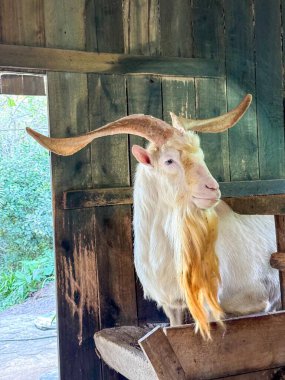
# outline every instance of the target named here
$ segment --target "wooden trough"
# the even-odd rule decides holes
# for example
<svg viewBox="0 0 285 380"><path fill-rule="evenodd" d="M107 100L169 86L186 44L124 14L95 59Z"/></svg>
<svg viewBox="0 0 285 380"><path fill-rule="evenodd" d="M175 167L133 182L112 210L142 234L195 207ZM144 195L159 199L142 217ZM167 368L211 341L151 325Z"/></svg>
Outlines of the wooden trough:
<svg viewBox="0 0 285 380"><path fill-rule="evenodd" d="M233 107L247 92L254 95L253 105L244 119L228 133L201 137L202 146L210 170L219 182L226 201L239 213L275 215L278 250L272 257L271 264L280 271L283 308L285 304L284 252L285 248L285 157L283 95L284 85L284 33L285 8L283 0L180 0L60 0L0 0L0 69L47 74L47 82L51 137L65 137L83 134L127 114L144 113L169 121L169 111L199 118L215 116ZM141 137L117 136L96 141L78 154L66 158L51 156L57 283L57 310L61 380L123 380L124 376L133 379L214 379L257 380L282 379L282 368L285 364L284 349L284 311L275 314L228 320L226 333L213 324L213 342L206 344L194 334L192 325L175 328L159 327L148 333L142 325L168 323L163 313L157 310L154 304L143 299L142 291L134 272L132 249L132 209L131 186L136 164L129 154L131 144L145 144ZM103 359L117 371L110 369L95 353L99 350ZM153 365L147 361L140 346Z"/></svg>

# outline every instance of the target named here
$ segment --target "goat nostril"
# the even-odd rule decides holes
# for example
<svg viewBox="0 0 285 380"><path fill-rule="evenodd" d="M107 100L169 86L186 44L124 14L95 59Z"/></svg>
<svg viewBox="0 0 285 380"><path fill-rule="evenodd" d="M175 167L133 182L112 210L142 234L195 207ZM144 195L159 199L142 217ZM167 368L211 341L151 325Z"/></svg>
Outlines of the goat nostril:
<svg viewBox="0 0 285 380"><path fill-rule="evenodd" d="M215 190L215 191L219 189L219 185L218 184L214 184L208 185L206 183L205 187L210 190Z"/></svg>

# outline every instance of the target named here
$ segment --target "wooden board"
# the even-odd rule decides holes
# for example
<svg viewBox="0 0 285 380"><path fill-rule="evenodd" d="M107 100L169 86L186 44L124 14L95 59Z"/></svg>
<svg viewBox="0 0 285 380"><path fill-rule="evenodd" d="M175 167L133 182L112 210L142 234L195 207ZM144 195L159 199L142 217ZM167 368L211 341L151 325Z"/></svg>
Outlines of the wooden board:
<svg viewBox="0 0 285 380"><path fill-rule="evenodd" d="M68 191L63 193L63 199L62 208L67 209L88 208L102 206L121 205L132 204L133 200L132 196L134 190L130 187L123 187L121 188L115 188L93 189L73 191ZM221 198L236 212L242 214L253 215L257 214L262 215L280 215L285 214L285 197L284 193L279 195L275 195L240 197L228 197Z"/></svg>
<svg viewBox="0 0 285 380"><path fill-rule="evenodd" d="M281 41L280 37L281 33L281 25L280 4L280 0L273 0L269 2L265 0L255 1L255 11L256 21L255 26L256 64L257 113L258 125L259 154L260 176L261 179L283 178L285 173L284 148L284 123L282 91L282 58ZM266 25L266 30L263 26Z"/></svg>
<svg viewBox="0 0 285 380"><path fill-rule="evenodd" d="M45 81L44 76L29 75L13 74L6 74L0 74L0 94L20 95L46 96L45 85Z"/></svg>
<svg viewBox="0 0 285 380"><path fill-rule="evenodd" d="M212 324L212 341L207 342L202 340L200 336L194 332L193 326L190 325L181 327L165 328L165 333L187 376L194 380L210 379L271 368L283 366L285 362L285 350L283 337L285 332L285 312L279 312L274 314L233 319L226 322L226 332L215 324Z"/></svg>
<svg viewBox="0 0 285 380"><path fill-rule="evenodd" d="M18 0L1 0L0 5L0 43L11 44L35 46L45 46L45 35L44 12L44 0L24 0L26 1Z"/></svg>
<svg viewBox="0 0 285 380"><path fill-rule="evenodd" d="M179 360L177 356L164 333L161 327L158 326L138 341L145 354L151 363L159 380L168 380L172 379L179 380L186 380L185 372L181 365Z"/></svg>
<svg viewBox="0 0 285 380"><path fill-rule="evenodd" d="M225 18L225 25L226 31L225 35L226 57L227 86L228 106L229 110L237 105L247 92L252 94L254 98L250 108L237 126L229 130L230 166L231 181L252 180L259 179L257 136L256 107L255 72L254 47L253 9L251 0L228 0L224 2Z"/></svg>
<svg viewBox="0 0 285 380"><path fill-rule="evenodd" d="M54 71L79 72L84 73L129 74L137 74L146 73L162 75L176 75L185 76L189 75L207 77L219 77L225 75L219 67L219 62L214 60L186 58L164 57L154 57L131 55L87 52L76 50L53 49L49 48L8 45L0 44L0 67L6 68Z"/></svg>
<svg viewBox="0 0 285 380"><path fill-rule="evenodd" d="M166 56L187 57L192 57L192 37L191 14L191 3L187 0L179 0L179 7L175 1L164 0L160 0L160 18L161 40L161 53Z"/></svg>

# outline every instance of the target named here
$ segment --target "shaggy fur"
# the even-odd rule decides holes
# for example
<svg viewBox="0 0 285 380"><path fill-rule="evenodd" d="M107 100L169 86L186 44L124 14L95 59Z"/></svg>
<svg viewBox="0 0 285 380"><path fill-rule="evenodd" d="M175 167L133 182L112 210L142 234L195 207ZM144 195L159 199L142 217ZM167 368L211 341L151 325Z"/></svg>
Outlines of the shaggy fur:
<svg viewBox="0 0 285 380"><path fill-rule="evenodd" d="M142 284L145 297L155 300L158 306L163 307L172 324L183 323L183 312L189 308L199 331L206 337L210 337L209 320L220 321L224 312L233 315L241 315L275 310L278 305L280 294L277 270L271 268L269 261L271 253L276 250L274 221L272 216L249 216L237 215L222 201L217 205L206 210L200 209L194 201L193 194L202 193L205 189L204 182L214 183L205 165L197 136L191 133L177 140L172 140L160 148L151 145L147 150L150 164L138 164L134 187L134 230L135 238L134 249L136 270ZM175 165L164 166L168 159L173 159Z"/></svg>

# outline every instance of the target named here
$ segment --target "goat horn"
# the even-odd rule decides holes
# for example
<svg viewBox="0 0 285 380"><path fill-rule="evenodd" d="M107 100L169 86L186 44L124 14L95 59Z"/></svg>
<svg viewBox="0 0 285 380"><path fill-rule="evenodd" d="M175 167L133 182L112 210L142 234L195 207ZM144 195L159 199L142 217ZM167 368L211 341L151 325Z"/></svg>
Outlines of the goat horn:
<svg viewBox="0 0 285 380"><path fill-rule="evenodd" d="M216 133L225 131L230 128L234 126L242 117L250 106L252 99L252 95L247 94L238 106L227 113L217 117L208 119L200 120L192 119L188 119L171 114L172 119L173 123L178 123L183 126L184 129L198 132L209 133Z"/></svg>
<svg viewBox="0 0 285 380"><path fill-rule="evenodd" d="M29 128L26 129L28 134L29 134L40 144L47 149L59 155L67 156L76 153L97 138L110 135L123 134L131 134L143 137L159 146L163 145L176 131L172 126L161 120L148 115L136 114L127 116L110 123L98 129L81 136L66 138L51 138L43 135Z"/></svg>

